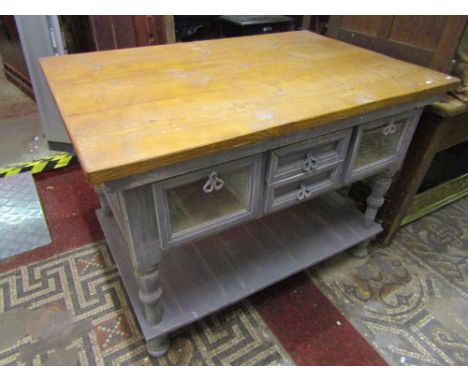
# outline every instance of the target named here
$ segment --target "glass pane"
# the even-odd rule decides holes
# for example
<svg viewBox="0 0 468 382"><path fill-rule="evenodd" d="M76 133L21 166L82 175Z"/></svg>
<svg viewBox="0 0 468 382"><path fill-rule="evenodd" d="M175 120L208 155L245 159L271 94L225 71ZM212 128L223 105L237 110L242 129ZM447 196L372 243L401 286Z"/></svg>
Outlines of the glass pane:
<svg viewBox="0 0 468 382"><path fill-rule="evenodd" d="M358 168L365 165L381 160L394 154L397 148L404 125L404 121L396 122L393 129L387 126L383 127L379 127L365 131L362 135L360 144L354 165L354 168Z"/></svg>
<svg viewBox="0 0 468 382"><path fill-rule="evenodd" d="M226 173L220 172L216 174L224 183L223 187L219 190L214 190L208 193L203 191L203 187L207 181L208 177L190 184L184 185L168 191L168 204L172 233L174 233L190 228L230 214L246 210L248 202L247 198L248 194L250 167L246 167L241 169Z"/></svg>

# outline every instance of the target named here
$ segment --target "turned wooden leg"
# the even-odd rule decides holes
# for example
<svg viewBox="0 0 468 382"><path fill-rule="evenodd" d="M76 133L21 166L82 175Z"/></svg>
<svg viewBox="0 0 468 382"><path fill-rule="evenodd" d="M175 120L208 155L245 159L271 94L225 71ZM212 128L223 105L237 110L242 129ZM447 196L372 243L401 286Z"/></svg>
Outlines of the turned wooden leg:
<svg viewBox="0 0 468 382"><path fill-rule="evenodd" d="M161 299L162 291L160 283L159 270L159 264L143 271L136 271L136 276L139 286L139 298L144 308L144 315L149 324L156 325L162 320L163 310Z"/></svg>
<svg viewBox="0 0 468 382"><path fill-rule="evenodd" d="M142 271L134 271L139 285L139 291L138 295L143 307L143 313L146 320L150 325L158 325L162 320L164 312L163 306L161 298L162 294L162 290L160 282L159 268L159 264ZM169 340L167 336L161 336L146 341L147 352L153 357L158 357L163 355L169 350Z"/></svg>
<svg viewBox="0 0 468 382"><path fill-rule="evenodd" d="M99 198L101 206L102 211L104 215L104 216L108 217L113 215L112 211L105 196L104 191L101 186L96 186L95 189Z"/></svg>
<svg viewBox="0 0 468 382"><path fill-rule="evenodd" d="M372 181L371 192L367 199L367 207L365 211L364 224L365 228L370 228L374 222L378 211L384 202L384 196L391 184L392 177L395 171L394 169L389 169L376 175ZM371 240L367 240L360 243L353 248L352 248L351 252L354 257L363 258L368 255L368 247Z"/></svg>
<svg viewBox="0 0 468 382"><path fill-rule="evenodd" d="M164 312L162 300L163 292L160 277L160 266L162 259L162 253L160 244L152 190L150 185L140 186L140 187L119 192L118 196L128 237L129 249L129 254L136 280L139 288L138 297L140 301L144 317L149 325L157 326L163 320ZM162 336L147 340L147 351L153 356L160 356L168 350L169 344L167 337Z"/></svg>
<svg viewBox="0 0 468 382"><path fill-rule="evenodd" d="M159 266L156 266L143 272L137 272L136 274L140 289L139 292L139 298L144 308L144 316L148 323L155 326L161 322L164 312L161 300L162 289L159 280ZM170 343L167 336L161 336L146 341L146 347L149 354L153 357L158 357L167 353Z"/></svg>
<svg viewBox="0 0 468 382"><path fill-rule="evenodd" d="M373 178L371 188L371 192L367 199L367 207L365 211L365 215L364 226L367 228L371 227L375 220L375 218L379 209L384 203L384 195L388 190L391 184L392 178L395 171L392 168L378 174Z"/></svg>
<svg viewBox="0 0 468 382"><path fill-rule="evenodd" d="M368 247L370 240L367 240L360 243L352 248L351 251L352 256L358 258L364 258L368 256Z"/></svg>

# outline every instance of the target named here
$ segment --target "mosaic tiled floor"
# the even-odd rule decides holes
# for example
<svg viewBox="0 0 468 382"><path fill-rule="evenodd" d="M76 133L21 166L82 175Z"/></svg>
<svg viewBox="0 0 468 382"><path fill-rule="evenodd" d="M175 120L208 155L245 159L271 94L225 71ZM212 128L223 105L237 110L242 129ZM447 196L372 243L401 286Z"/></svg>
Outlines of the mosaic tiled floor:
<svg viewBox="0 0 468 382"><path fill-rule="evenodd" d="M349 323L321 292L302 274L276 286L269 288L250 300L254 309L252 315L258 320L255 310L268 326L296 364L311 365L382 365L384 361L353 326ZM59 254L84 245L102 240L103 236L94 210L99 207L99 202L94 190L87 183L78 164L52 172L35 174L36 184L52 238L52 244L0 261L0 274L16 270L42 260L50 259ZM225 342L235 341L231 337L236 336L237 330L230 330L224 338ZM30 310L17 310L17 322L22 322L21 315L28 315ZM203 345L202 341L193 341L189 344L196 346ZM11 315L10 310L4 312L0 311L0 319L4 314ZM251 353L245 362L249 362L255 358ZM191 353L200 354L198 350L192 348ZM24 328L12 328L20 333ZM353 346L343 346L343 342L353 344ZM258 352L263 352L265 348L257 347ZM137 349L143 354L143 345ZM206 362L212 365L217 360ZM336 323L337 319L341 322L340 327ZM174 340L176 345L181 340ZM74 256L74 252L70 252L70 256ZM127 351L133 351L129 346ZM0 300L2 298L0 286ZM247 305L250 312L251 307Z"/></svg>
<svg viewBox="0 0 468 382"><path fill-rule="evenodd" d="M329 260L310 270L310 276L314 282L378 351L390 365L468 365L468 198L464 198L401 229L393 243L385 248L374 247L370 252L370 258L356 259L345 253Z"/></svg>
<svg viewBox="0 0 468 382"><path fill-rule="evenodd" d="M149 357L129 304L116 268L110 257L105 243L101 242L67 252L52 258L0 274L0 365L192 365L287 365L293 362L277 342L256 311L245 301L186 328L175 335L170 350L166 356L156 359Z"/></svg>

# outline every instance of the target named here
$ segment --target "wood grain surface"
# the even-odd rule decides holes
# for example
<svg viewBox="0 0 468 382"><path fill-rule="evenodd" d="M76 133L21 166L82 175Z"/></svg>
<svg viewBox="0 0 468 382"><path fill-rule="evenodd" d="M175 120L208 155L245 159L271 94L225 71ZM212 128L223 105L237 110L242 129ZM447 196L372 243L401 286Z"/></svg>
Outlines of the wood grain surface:
<svg viewBox="0 0 468 382"><path fill-rule="evenodd" d="M97 184L257 142L301 130L315 127L386 107L424 99L455 88L459 80L444 74L400 61L307 31L296 31L274 34L68 55L41 59L41 65L89 183Z"/></svg>

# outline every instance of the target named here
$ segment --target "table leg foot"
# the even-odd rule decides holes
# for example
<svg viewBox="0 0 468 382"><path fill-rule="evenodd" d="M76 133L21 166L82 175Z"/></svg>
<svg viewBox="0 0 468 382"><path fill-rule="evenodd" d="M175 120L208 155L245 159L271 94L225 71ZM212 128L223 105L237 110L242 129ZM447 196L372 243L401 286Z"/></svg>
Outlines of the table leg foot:
<svg viewBox="0 0 468 382"><path fill-rule="evenodd" d="M166 354L169 348L169 340L167 336L161 336L147 341L146 343L146 347L149 354L153 357L158 357L162 356Z"/></svg>
<svg viewBox="0 0 468 382"><path fill-rule="evenodd" d="M361 243L360 243L351 249L351 253L353 257L358 258L364 258L368 256L369 255L368 250L369 241L367 240Z"/></svg>

